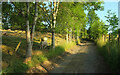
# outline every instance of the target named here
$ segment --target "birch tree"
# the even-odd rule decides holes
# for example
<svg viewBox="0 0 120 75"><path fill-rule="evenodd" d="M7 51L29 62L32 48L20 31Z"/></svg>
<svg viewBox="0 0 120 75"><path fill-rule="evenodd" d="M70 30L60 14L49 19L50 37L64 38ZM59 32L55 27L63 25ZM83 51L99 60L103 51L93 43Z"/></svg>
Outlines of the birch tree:
<svg viewBox="0 0 120 75"><path fill-rule="evenodd" d="M32 52L33 41L35 29L35 26L37 22L38 17L38 13L37 2L35 2L35 8L34 21L32 26L31 33L30 32L29 19L29 12L30 14L29 9L29 2L25 5L27 5L27 9L26 22L27 29L26 30L27 46L26 55L26 61L30 61L31 60Z"/></svg>
<svg viewBox="0 0 120 75"><path fill-rule="evenodd" d="M26 56L26 62L31 60L32 52L32 45L30 36L30 32L29 19L29 2L26 3L27 9L26 22L26 37L27 43Z"/></svg>
<svg viewBox="0 0 120 75"><path fill-rule="evenodd" d="M53 15L52 24L52 48L55 48L55 30L56 22L56 18L58 11L59 4L59 0L58 1L57 3L56 0L53 2L53 8L54 6L53 10L53 14L52 17Z"/></svg>

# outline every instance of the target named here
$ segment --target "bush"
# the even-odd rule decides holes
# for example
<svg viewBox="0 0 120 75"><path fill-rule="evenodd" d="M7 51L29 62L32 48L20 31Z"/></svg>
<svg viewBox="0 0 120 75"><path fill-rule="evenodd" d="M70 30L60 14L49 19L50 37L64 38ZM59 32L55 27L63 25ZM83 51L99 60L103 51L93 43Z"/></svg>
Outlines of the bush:
<svg viewBox="0 0 120 75"><path fill-rule="evenodd" d="M45 54L48 59L50 59L62 54L63 53L65 52L64 48L60 46L58 46L54 49L51 49Z"/></svg>
<svg viewBox="0 0 120 75"><path fill-rule="evenodd" d="M29 67L32 67L37 64L40 63L45 62L43 61L47 60L47 56L46 58L43 54L39 55L33 55L32 58L31 63L28 64Z"/></svg>
<svg viewBox="0 0 120 75"><path fill-rule="evenodd" d="M71 48L77 44L75 42L67 43L65 41L61 41L59 45L65 49L65 51L70 49Z"/></svg>

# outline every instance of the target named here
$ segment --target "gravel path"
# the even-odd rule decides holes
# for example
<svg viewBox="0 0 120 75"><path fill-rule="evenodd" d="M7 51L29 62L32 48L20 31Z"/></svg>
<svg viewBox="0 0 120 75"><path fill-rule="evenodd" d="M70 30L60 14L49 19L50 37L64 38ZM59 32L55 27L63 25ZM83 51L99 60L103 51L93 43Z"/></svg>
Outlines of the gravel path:
<svg viewBox="0 0 120 75"><path fill-rule="evenodd" d="M105 62L103 58L99 53L96 46L91 42L88 42L83 45L78 46L78 48L73 50L72 49L71 55L64 57L64 61L60 64L59 65L59 66L55 68L50 72L53 73L109 73L111 72L110 68L109 68L107 63Z"/></svg>

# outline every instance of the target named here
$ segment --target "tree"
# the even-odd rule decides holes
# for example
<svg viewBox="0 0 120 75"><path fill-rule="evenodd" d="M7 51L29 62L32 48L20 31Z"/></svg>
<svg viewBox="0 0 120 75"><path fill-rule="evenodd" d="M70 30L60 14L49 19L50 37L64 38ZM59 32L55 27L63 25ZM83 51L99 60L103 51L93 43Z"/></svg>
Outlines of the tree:
<svg viewBox="0 0 120 75"><path fill-rule="evenodd" d="M30 35L30 31L29 20L29 2L26 3L27 9L26 22L26 34L27 44L26 57L26 62L31 60L32 52L32 47Z"/></svg>
<svg viewBox="0 0 120 75"><path fill-rule="evenodd" d="M29 3L27 3L27 9L26 22L27 27L26 31L27 45L26 57L28 60L26 61L29 61L29 57L31 61L32 52L33 38L34 38L35 26L37 22L38 17L38 13L37 2L35 2L35 8L34 21L32 26L31 33L30 33L29 20Z"/></svg>
<svg viewBox="0 0 120 75"><path fill-rule="evenodd" d="M35 9L34 14L35 12L34 17L32 14L30 9L33 4L34 3L31 3L27 2L25 6L25 3L21 4L22 3L17 3L11 2L12 8L14 5L14 9L16 9L12 12L10 13L13 13L9 16L12 16L11 18L11 21L14 21L10 23L15 23L19 24L20 23L24 24L24 21L26 21L26 27L25 25L26 29L26 38L27 42L26 57L26 61L30 61L31 60L32 52L33 38L34 38L35 26L37 22L38 16L38 10L37 6L38 6L36 1L35 3L35 7L34 11ZM14 16L15 16L18 15L17 17L19 17L19 18L18 21L15 21L15 18L12 18ZM32 23L31 19L35 20L33 21L33 25L31 26L31 21ZM24 6L23 5L27 8L25 9L26 8L22 9L20 9ZM23 6L21 8L17 8L20 6ZM23 20L19 20L19 19L23 18ZM30 33L30 29L31 27L31 32ZM16 11L17 9L17 13Z"/></svg>
<svg viewBox="0 0 120 75"><path fill-rule="evenodd" d="M67 3L64 2L60 3L59 11L60 10L57 16L57 20L56 29L59 33L66 34L66 39L68 43L68 33L69 35L69 42L73 41L72 40L72 37L75 36L76 40L77 43L80 35L81 35L82 31L82 28L83 30L86 26L87 18L85 12L84 14L83 4L80 2L71 2Z"/></svg>
<svg viewBox="0 0 120 75"><path fill-rule="evenodd" d="M52 15L53 13L52 18L53 16L52 23L52 48L55 48L55 30L56 22L56 18L58 11L59 4L59 0L58 1L57 3L56 0L53 2L53 7L54 7L53 11Z"/></svg>
<svg viewBox="0 0 120 75"><path fill-rule="evenodd" d="M35 2L35 8L34 21L32 26L31 35L31 40L33 46L33 40L35 29L35 28L37 21L38 17L38 13L37 2Z"/></svg>
<svg viewBox="0 0 120 75"><path fill-rule="evenodd" d="M117 37L118 32L117 34L118 31L115 31L119 29L117 29L118 25L118 19L115 13L111 12L111 10L108 10L107 14L108 12L108 15L104 17L108 18L107 19L106 21L109 23L108 27L109 25L109 29L108 30L110 35L112 33L114 36L114 38ZM119 37L118 40L119 42ZM110 37L110 36L109 35L109 37Z"/></svg>
<svg viewBox="0 0 120 75"><path fill-rule="evenodd" d="M100 10L101 11L105 8L102 6L103 2L95 1L97 2L87 2L83 3L84 5L84 10L87 10L88 12L88 22L87 27L89 27L87 33L88 31L88 34L92 31L90 31L91 26L94 22L96 19L100 19L96 16L98 15L94 12ZM91 35L88 35L89 37L91 40Z"/></svg>
<svg viewBox="0 0 120 75"><path fill-rule="evenodd" d="M3 29L9 29L10 16L10 12L13 10L12 6L8 3L7 2L3 2L2 5L2 9L5 9L3 10L2 11L2 22L5 24L1 27L3 27Z"/></svg>
<svg viewBox="0 0 120 75"><path fill-rule="evenodd" d="M99 20L95 20L91 26L89 35L91 35L91 39L94 40L98 39L100 37L105 34L107 34L107 29L104 23L105 22L103 22L98 19Z"/></svg>

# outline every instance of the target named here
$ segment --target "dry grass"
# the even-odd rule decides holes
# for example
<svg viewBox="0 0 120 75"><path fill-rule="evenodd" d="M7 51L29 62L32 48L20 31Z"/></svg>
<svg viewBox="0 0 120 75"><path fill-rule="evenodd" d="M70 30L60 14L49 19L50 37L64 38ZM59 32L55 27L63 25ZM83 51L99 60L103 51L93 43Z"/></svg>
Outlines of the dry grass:
<svg viewBox="0 0 120 75"><path fill-rule="evenodd" d="M2 41L2 52L3 56L2 54L3 63L2 64L3 72L7 72L8 73L13 72L15 73L24 72L37 64L45 61L56 56L61 54L66 50L67 50L74 45L75 45L74 43L70 44L66 44L65 42L67 41L63 38L66 37L60 34L55 34L55 40L56 50L50 51L46 49L42 50L39 49L39 44L41 41L40 39L44 37L47 37L48 38L47 43L48 41L48 45L51 45L51 33L45 33L43 34L39 32L36 32L35 34L33 46L33 53L32 64L27 65L23 63L25 55L26 47L26 41L25 37L26 39L25 31L15 30L16 31L8 30L2 30L3 33L6 33L6 35L3 35L2 38L3 38ZM21 41L21 43L17 51L16 53L15 50L17 46L20 41Z"/></svg>

